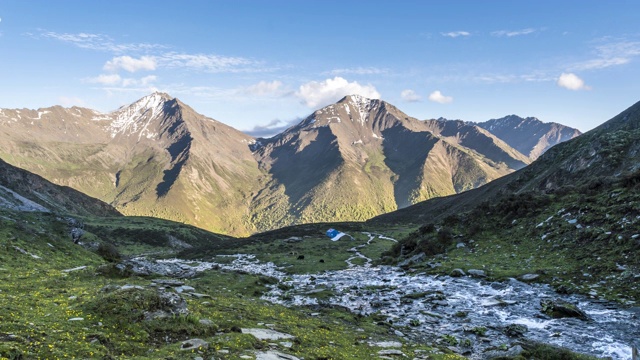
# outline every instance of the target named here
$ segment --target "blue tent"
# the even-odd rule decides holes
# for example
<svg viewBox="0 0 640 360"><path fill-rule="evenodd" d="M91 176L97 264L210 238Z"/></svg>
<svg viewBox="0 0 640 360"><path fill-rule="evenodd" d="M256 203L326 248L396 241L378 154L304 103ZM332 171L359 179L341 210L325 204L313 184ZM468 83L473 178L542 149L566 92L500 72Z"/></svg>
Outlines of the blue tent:
<svg viewBox="0 0 640 360"><path fill-rule="evenodd" d="M332 241L336 241L347 234L344 233L332 228L328 229L330 230L327 230L326 234Z"/></svg>
<svg viewBox="0 0 640 360"><path fill-rule="evenodd" d="M336 236L340 233L338 230L331 228L328 231L327 229L326 235L330 238L332 238Z"/></svg>

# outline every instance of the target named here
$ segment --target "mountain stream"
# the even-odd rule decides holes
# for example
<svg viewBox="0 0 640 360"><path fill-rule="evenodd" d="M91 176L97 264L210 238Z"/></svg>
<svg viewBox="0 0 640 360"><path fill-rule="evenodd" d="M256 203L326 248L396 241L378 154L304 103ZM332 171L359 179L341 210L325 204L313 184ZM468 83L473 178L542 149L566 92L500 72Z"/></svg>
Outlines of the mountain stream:
<svg viewBox="0 0 640 360"><path fill-rule="evenodd" d="M313 294L323 290L331 290L332 297L320 302L325 305L340 306L362 315L376 314L392 325L396 334L420 342L446 341L456 351L473 359L481 359L488 356L488 350L509 348L518 341L518 337L563 347L582 353L615 359L631 359L631 344L639 345L640 333L640 308L625 308L617 304L592 299L579 295L560 295L547 285L524 283L514 279L506 282L493 282L467 277L436 276L417 273L408 273L397 267L385 266L371 266L371 261L358 251L361 246L349 250L356 254L347 261L348 269L311 274L288 275L272 263L262 263L252 255L232 255L233 261L226 264L172 260L158 260L166 263L171 262L190 267L196 272L215 268L252 273L274 277L292 290L283 290L275 285L262 297L271 302L289 306L307 306L320 304ZM588 315L589 320L570 318L554 319L542 313L540 300L558 300L574 304ZM514 323L522 334L507 336L504 329L514 328ZM367 262L362 266L352 265L351 260L362 257ZM395 241L384 236L365 233L369 236L369 244L375 237Z"/></svg>

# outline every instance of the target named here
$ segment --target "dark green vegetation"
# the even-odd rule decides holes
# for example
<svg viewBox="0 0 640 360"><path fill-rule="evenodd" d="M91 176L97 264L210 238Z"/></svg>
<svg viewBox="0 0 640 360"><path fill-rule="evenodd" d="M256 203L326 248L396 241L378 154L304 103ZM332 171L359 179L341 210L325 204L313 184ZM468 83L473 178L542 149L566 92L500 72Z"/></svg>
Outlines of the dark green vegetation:
<svg viewBox="0 0 640 360"><path fill-rule="evenodd" d="M512 196L493 203L487 202L467 214L448 217L436 225L425 225L406 238L385 255L397 258L403 250L405 257L424 252L442 265L432 269L425 262L422 266L429 272L449 274L454 268L485 270L490 278L498 280L530 274L540 275L534 281L553 284L559 291L577 291L623 302L640 300L640 290L636 276L640 274L640 259L633 255L640 251L640 240L637 236L640 212L640 189L637 184L629 188L625 186L638 180L626 178L608 186L611 192L603 193L589 191L588 185L563 194L536 194L526 193ZM464 247L457 248L458 243L464 243Z"/></svg>
<svg viewBox="0 0 640 360"><path fill-rule="evenodd" d="M85 229L88 233L85 240L95 235L95 239L101 242L106 241L116 246L120 252L130 255L138 255L150 253L157 256L164 254L174 254L179 251L203 245L229 247L244 240L209 232L190 225L149 217L121 217L115 218L93 217L85 217L84 221Z"/></svg>
<svg viewBox="0 0 640 360"><path fill-rule="evenodd" d="M181 258L204 259L225 254L255 254L258 259L263 262L272 262L277 265L283 267L283 271L293 274L313 273L328 270L344 269L346 265L346 260L354 255L348 250L368 242L369 236L360 232L369 231L375 233L375 229L365 226L361 223L322 223L294 226L255 235L247 238L234 240L233 242L222 242L210 243L182 251L179 255ZM381 254L392 246L393 242L377 238L362 251L364 255L372 259L379 259ZM336 242L332 242L325 234L326 230L332 227L351 234ZM395 228L387 228L384 233L390 236L400 237L409 233L410 229L400 226ZM358 259L352 263L362 265Z"/></svg>
<svg viewBox="0 0 640 360"><path fill-rule="evenodd" d="M534 281L552 283L560 291L575 291L626 303L639 302L640 259L636 255L640 249L640 128L640 104L636 104L603 125L573 140L557 145L528 167L485 186L456 196L432 200L373 220L371 224L400 223L426 224L404 239L387 254L386 263L423 252L442 266L431 268L426 263L415 265L436 273L448 273L455 268L485 270L491 279L502 279L530 274L539 275Z"/></svg>
<svg viewBox="0 0 640 360"><path fill-rule="evenodd" d="M424 252L428 258L406 266L418 271L447 274L455 268L484 270L491 281L512 277L553 284L559 292L574 291L630 304L639 301L640 260L635 255L640 249L640 158L640 105L636 105L592 132L550 150L529 167L475 190L428 202L363 223L314 224L285 228L240 239L214 234L185 224L156 219L119 216L106 204L12 168L1 174L0 209L0 357L15 359L46 358L207 358L234 359L270 348L270 343L240 332L241 328L268 327L295 337L290 343L277 345L278 350L308 359L369 359L382 349L376 341L399 340L375 315L363 318L322 302L333 294L329 288L316 293L320 306L305 308L287 308L262 301L259 296L276 283L273 278L234 272L210 271L184 281L200 295L184 296L185 309L172 303L151 277L131 276L130 271L117 269L116 262L130 255L149 254L162 257L209 258L224 254L253 253L261 260L274 262L292 274L344 268L352 247L362 245L370 238L361 231L376 232L402 240L399 244L378 238L362 250L367 257L391 264ZM541 344L522 343L523 352L514 359L590 359ZM415 357L433 349L403 340L402 353ZM541 308L552 316L564 316L573 311L562 304L543 303ZM181 341L193 338L205 339L210 347L190 351L181 350ZM333 243L323 234L331 226L354 236ZM37 207L14 195L14 191L52 212L29 212ZM442 345L458 343L455 336L442 336ZM456 359L457 355L429 354L433 359ZM487 329L478 326L470 331L481 337ZM384 160L379 159L368 168L372 173Z"/></svg>
<svg viewBox="0 0 640 360"><path fill-rule="evenodd" d="M260 300L260 296L274 280L266 277L232 272L211 271L185 281L206 297L185 297L189 314L178 314L163 318L145 320L145 313L152 311L167 310L171 307L150 284L154 278L128 276L124 273L104 271L112 266L93 251L72 243L67 221L54 214L17 212L0 210L0 358L19 359L42 358L192 358L196 356L234 359L270 348L267 342L239 332L239 328L253 328L273 324L275 330L295 336L290 347L280 351L311 359L367 359L381 349L369 341L398 340L371 318L354 315L342 309L327 307L290 309ZM163 228L172 228L175 224L154 219L140 218L107 219L86 218L84 240L102 241L102 236L109 236L109 244L120 244L125 252L135 250L129 242L138 236L146 242L144 248L160 250L167 255L171 249L164 241L154 242L150 239L164 238ZM209 348L193 351L180 350L182 340L200 338L209 342ZM178 226L172 233L185 239L198 235L196 228ZM400 349L410 356L418 351L431 351L428 347L407 343ZM221 243L235 241L221 237L210 237L208 241ZM316 245L313 239L304 251L311 254ZM456 355L433 355L437 359L456 359ZM245 246L256 247L254 239ZM124 285L132 285L127 289L117 289Z"/></svg>

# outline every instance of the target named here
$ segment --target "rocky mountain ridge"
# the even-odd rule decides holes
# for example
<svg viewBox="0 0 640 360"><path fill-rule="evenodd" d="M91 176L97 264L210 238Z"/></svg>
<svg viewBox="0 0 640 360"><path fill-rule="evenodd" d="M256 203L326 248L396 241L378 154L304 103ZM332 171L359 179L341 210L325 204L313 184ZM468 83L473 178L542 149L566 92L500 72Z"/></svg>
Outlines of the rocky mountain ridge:
<svg viewBox="0 0 640 360"><path fill-rule="evenodd" d="M104 216L121 216L112 206L93 198L73 189L53 184L39 176L6 163L0 159L0 208L16 211L56 212L66 214Z"/></svg>
<svg viewBox="0 0 640 360"><path fill-rule="evenodd" d="M481 128L485 129L499 137L511 146L532 160L536 159L551 147L557 144L571 139L582 134L579 130L556 123L545 123L534 117L529 117L523 118L516 115L511 115L497 119L493 119L476 124Z"/></svg>
<svg viewBox="0 0 640 360"><path fill-rule="evenodd" d="M530 160L493 134L476 125L460 122L420 121L405 114L389 103L353 95L316 111L299 124L272 138L256 139L215 120L199 114L181 101L163 93L155 93L107 114L80 107L64 108L58 106L35 110L1 109L0 114L0 159L41 175L55 183L68 186L108 202L127 215L148 215L192 224L215 232L245 234L303 222L363 220L434 197L457 193L477 187L527 165Z"/></svg>

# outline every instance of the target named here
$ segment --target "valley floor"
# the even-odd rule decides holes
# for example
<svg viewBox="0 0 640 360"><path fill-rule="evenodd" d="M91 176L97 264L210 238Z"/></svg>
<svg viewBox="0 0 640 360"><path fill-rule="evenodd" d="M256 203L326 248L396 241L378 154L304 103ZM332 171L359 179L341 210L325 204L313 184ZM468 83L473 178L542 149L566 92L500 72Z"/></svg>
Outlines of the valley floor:
<svg viewBox="0 0 640 360"><path fill-rule="evenodd" d="M409 229L387 229L390 237L344 227L349 236L333 243L318 231L324 224L305 230L297 227L265 239L242 241L227 249L224 239L212 255L203 250L184 251L183 260L172 260L170 248L156 247L156 256L164 253L165 260L135 258L111 263L64 237L66 226L50 214L33 214L17 221L9 212L0 217L0 357L14 359L98 358L233 359L361 359L403 357L426 359L482 358L500 356L537 356L542 353L559 354L575 359L590 359L588 355L571 354L563 349L538 345L540 341L595 355L624 359L630 352L630 339L639 338L638 328L629 327L628 319L637 315L610 303L602 303L578 296L560 296L547 287L513 282L489 282L483 279L434 276L371 263L396 243L393 238L406 235ZM590 318L588 322L575 319L553 319L540 312L539 301L546 298L577 302ZM162 276L165 268L188 277L179 279ZM140 246L121 246L122 251L140 252Z"/></svg>

